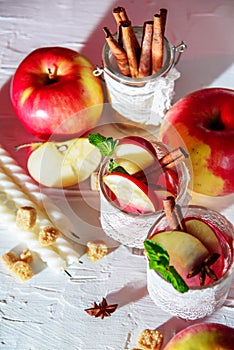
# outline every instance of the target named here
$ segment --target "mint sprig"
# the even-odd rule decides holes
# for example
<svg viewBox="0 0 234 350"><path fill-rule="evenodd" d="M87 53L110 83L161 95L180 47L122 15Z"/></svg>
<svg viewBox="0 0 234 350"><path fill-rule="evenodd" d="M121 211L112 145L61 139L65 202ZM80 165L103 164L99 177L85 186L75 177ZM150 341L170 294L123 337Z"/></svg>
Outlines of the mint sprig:
<svg viewBox="0 0 234 350"><path fill-rule="evenodd" d="M90 143L98 148L102 155L109 157L111 157L112 156L119 141L117 140L115 140L111 137L106 137L98 133L90 133L88 137Z"/></svg>
<svg viewBox="0 0 234 350"><path fill-rule="evenodd" d="M159 272L165 280L172 284L175 289L181 293L186 293L189 289L189 288L183 279L178 273L174 267L170 265L170 258L168 252L159 244L158 243L148 239L147 238L144 242L144 246L148 256L149 260L149 266L150 268Z"/></svg>

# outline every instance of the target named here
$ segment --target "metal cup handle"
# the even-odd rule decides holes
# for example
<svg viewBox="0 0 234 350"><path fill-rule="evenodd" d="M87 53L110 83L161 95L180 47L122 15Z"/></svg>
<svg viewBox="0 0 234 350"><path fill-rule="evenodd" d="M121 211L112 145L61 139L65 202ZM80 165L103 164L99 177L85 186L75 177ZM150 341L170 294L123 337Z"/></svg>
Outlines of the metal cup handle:
<svg viewBox="0 0 234 350"><path fill-rule="evenodd" d="M173 66L176 66L178 63L181 57L182 53L184 53L184 52L187 48L187 46L185 42L184 41L180 41L182 42L178 45L177 46L173 46L174 54L174 62ZM177 56L175 55L178 54Z"/></svg>

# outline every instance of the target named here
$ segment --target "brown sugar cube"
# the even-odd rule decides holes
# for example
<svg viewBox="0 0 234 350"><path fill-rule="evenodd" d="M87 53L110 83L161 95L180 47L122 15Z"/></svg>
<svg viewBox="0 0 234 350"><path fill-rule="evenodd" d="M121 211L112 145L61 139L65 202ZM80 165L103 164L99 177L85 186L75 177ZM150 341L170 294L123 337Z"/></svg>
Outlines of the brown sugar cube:
<svg viewBox="0 0 234 350"><path fill-rule="evenodd" d="M39 241L42 246L47 246L51 245L55 242L59 235L59 231L55 228L50 226L45 226L39 233Z"/></svg>
<svg viewBox="0 0 234 350"><path fill-rule="evenodd" d="M18 261L14 263L12 267L12 271L22 280L25 281L33 277L34 273L32 268L31 267L27 262L22 261Z"/></svg>
<svg viewBox="0 0 234 350"><path fill-rule="evenodd" d="M12 269L14 263L18 261L19 259L19 258L13 251L9 251L9 252L4 254L1 258L3 263L7 268Z"/></svg>
<svg viewBox="0 0 234 350"><path fill-rule="evenodd" d="M138 338L137 346L141 349L144 350L160 350L162 346L163 340L163 336L159 331L155 330L145 329L140 334Z"/></svg>
<svg viewBox="0 0 234 350"><path fill-rule="evenodd" d="M106 244L104 242L100 241L91 241L87 243L87 247L86 251L87 255L91 260L96 261L102 258L108 254L108 248Z"/></svg>
<svg viewBox="0 0 234 350"><path fill-rule="evenodd" d="M33 256L31 251L27 248L25 249L24 249L20 255L20 260L25 262L29 263L29 264L33 262Z"/></svg>
<svg viewBox="0 0 234 350"><path fill-rule="evenodd" d="M23 206L18 209L16 217L16 223L18 227L25 230L29 230L30 229L35 225L36 221L37 214L36 209L30 206Z"/></svg>

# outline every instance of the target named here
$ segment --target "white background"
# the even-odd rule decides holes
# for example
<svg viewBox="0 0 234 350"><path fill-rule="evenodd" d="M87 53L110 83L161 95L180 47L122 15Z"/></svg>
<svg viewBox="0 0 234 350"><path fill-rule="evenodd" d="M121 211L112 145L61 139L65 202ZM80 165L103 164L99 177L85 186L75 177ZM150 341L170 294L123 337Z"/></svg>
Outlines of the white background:
<svg viewBox="0 0 234 350"><path fill-rule="evenodd" d="M43 46L65 46L83 53L96 65L101 65L101 52L104 42L103 26L107 26L115 32L115 25L111 12L112 8L120 5L125 7L134 25L138 25L149 19L162 7L168 8L168 17L166 35L172 44L178 45L183 39L189 46L178 65L182 77L176 82L175 101L189 92L205 87L219 86L233 88L234 74L234 48L233 41L234 21L234 0L161 0L121 1L121 3L109 0L96 1L92 0L53 0L49 1L23 0L0 0L0 116L1 142L12 153L16 142L30 142L33 138L21 129L21 139L17 131L20 127L15 120L10 101L10 80L21 60L34 49ZM130 349L136 346L137 335L145 328L159 329L164 332L166 340L177 331L190 323L172 317L155 306L148 296L146 285L146 263L144 258L131 255L125 247L119 247L105 258L94 264L82 258L84 263L73 273L86 275L91 272L99 279L76 283L70 282L65 274L55 274L47 268L43 270L27 283L22 283L17 280L0 265L0 350L53 350L59 348L65 350L115 350ZM100 231L97 211L80 207L80 199L74 196L69 203L77 215L82 218L81 229L92 233ZM110 303L119 303L117 311L109 318L103 320L92 318L84 312L85 308L91 307L94 301L100 302L104 295ZM205 321L214 321L234 327L233 299L234 293L233 287L225 305ZM9 233L3 225L0 231L0 251L1 255L17 244L14 233ZM222 211L234 223L232 204ZM91 196L90 201L96 200Z"/></svg>

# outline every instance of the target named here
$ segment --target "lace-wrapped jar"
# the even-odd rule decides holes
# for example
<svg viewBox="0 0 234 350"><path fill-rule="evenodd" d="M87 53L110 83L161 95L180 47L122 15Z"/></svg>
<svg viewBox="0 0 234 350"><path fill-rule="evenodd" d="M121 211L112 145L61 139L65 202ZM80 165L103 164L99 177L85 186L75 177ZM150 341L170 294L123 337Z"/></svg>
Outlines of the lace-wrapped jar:
<svg viewBox="0 0 234 350"><path fill-rule="evenodd" d="M193 320L205 317L211 314L217 309L221 307L225 301L231 285L233 270L233 246L234 230L233 226L224 216L217 212L204 207L194 206L191 205L187 208L181 208L186 211L185 218L189 218L201 220L210 226L217 236L221 250L221 255L220 259L223 259L223 265L221 275L218 280L202 286L190 286L188 292L182 293L178 292L172 285L162 278L160 274L154 270L147 267L147 286L149 294L152 299L159 307L173 315L184 319ZM162 214L149 231L148 239L158 232L168 231L168 226L165 214ZM211 268L215 269L215 265L212 265ZM186 283L189 281L186 277ZM177 251L176 247L173 248Z"/></svg>
<svg viewBox="0 0 234 350"><path fill-rule="evenodd" d="M159 71L154 74L141 78L132 78L121 74L115 59L107 43L104 45L102 57L103 63L103 68L98 68L93 74L98 75L103 74L107 89L107 93L108 99L116 113L115 116L118 121L129 126L129 124L139 127L152 130L152 126L157 131L166 111L170 108L172 100L174 96L174 91L175 81L180 77L180 73L175 67L181 54L186 48L186 44L183 42L176 47L171 45L167 38L164 38L163 66ZM141 42L143 27L136 25L133 29L138 41ZM175 56L178 52L178 57Z"/></svg>

